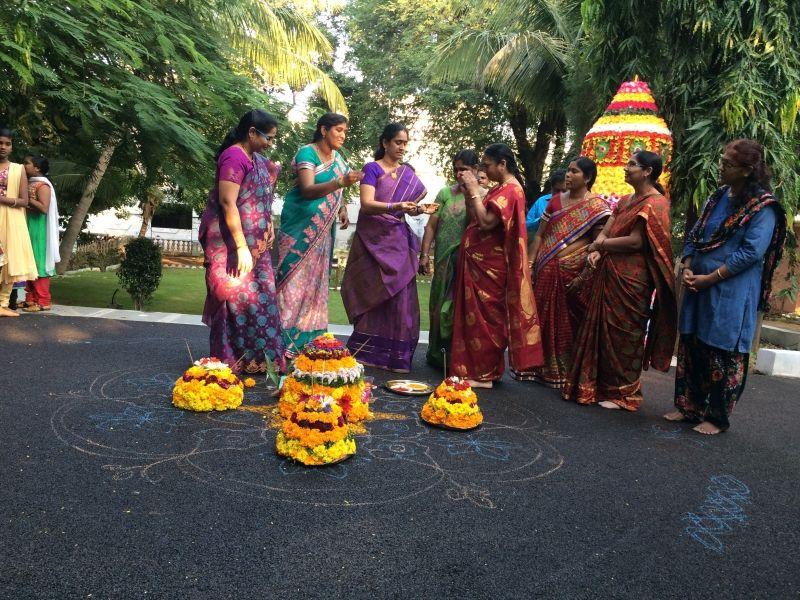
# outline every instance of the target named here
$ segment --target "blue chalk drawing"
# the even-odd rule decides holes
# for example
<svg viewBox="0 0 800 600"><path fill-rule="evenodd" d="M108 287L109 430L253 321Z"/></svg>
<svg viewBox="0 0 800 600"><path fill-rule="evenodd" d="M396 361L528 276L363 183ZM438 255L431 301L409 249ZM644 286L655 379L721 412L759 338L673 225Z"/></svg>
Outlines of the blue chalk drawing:
<svg viewBox="0 0 800 600"><path fill-rule="evenodd" d="M449 454L454 456L474 453L484 458L501 461L509 461L512 456L511 449L517 449L518 445L506 440L503 440L490 433L479 432L470 434L464 437L450 436L446 441L446 447Z"/></svg>
<svg viewBox="0 0 800 600"><path fill-rule="evenodd" d="M480 429L469 432L447 432L422 424L418 417L423 398L402 399L375 389L373 409L379 419L368 424L365 432L357 435L358 454L344 463L311 470L275 455L275 431L264 422L265 413L241 411L197 414L176 410L170 405L171 389L178 374L164 372L164 365L143 366L101 374L81 390L59 390L51 396L59 403L51 417L52 433L65 444L86 455L97 457L116 482L136 477L155 485L179 474L218 491L267 500L315 506L360 506L401 501L439 488L451 501L465 501L481 508L495 508L495 494L502 488L548 476L563 466L564 458L548 438L565 436L542 428L541 419L523 402L507 405L501 421L487 420ZM477 470L470 466L477 460L484 464ZM271 404L275 399L264 397L257 400ZM152 443L141 444L143 433Z"/></svg>
<svg viewBox="0 0 800 600"><path fill-rule="evenodd" d="M109 431L114 430L125 430L146 429L159 431L165 433L171 433L174 427L179 426L185 414L171 409L145 408L134 405L127 405L122 412L110 412L90 415L89 419L94 422L97 429Z"/></svg>
<svg viewBox="0 0 800 600"><path fill-rule="evenodd" d="M686 513L681 520L687 523L684 533L706 548L718 554L723 554L725 547L721 535L730 534L736 525L743 527L748 524L748 517L743 506L751 503L751 492L747 485L730 475L719 475L710 477L710 483L706 490L706 497L702 506L697 512Z"/></svg>

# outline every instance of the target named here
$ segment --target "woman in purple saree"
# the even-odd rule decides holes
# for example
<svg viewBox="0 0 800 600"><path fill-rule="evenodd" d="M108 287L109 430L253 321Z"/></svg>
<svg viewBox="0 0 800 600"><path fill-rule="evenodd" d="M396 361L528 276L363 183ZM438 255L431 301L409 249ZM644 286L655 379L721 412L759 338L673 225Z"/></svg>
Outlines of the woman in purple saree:
<svg viewBox="0 0 800 600"><path fill-rule="evenodd" d="M402 124L392 123L385 128L374 161L364 166L360 190L361 208L342 283L342 299L349 319L355 330L346 344L362 363L396 372L409 372L419 336L420 313L416 285L418 265L419 240L406 223L404 214L416 215L421 211L416 203L426 195L426 189L410 165L402 163L408 141L408 132Z"/></svg>
<svg viewBox="0 0 800 600"><path fill-rule="evenodd" d="M266 372L268 359L284 369L284 345L276 299L276 289L269 251L275 238L271 217L274 184L279 170L276 165L258 153L271 147L277 131L277 121L265 111L252 110L242 117L237 127L229 132L218 153L216 181L201 219L199 238L205 257L207 294L202 321L211 328L210 337L210 354L229 364L235 372Z"/></svg>

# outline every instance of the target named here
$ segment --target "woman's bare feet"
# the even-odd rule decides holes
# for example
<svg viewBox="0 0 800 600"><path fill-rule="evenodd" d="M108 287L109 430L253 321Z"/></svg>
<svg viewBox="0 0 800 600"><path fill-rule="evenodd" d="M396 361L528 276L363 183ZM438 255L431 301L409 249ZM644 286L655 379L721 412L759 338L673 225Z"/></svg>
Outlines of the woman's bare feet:
<svg viewBox="0 0 800 600"><path fill-rule="evenodd" d="M493 381L479 381L467 379L467 383L474 388L482 388L489 389L493 387Z"/></svg>
<svg viewBox="0 0 800 600"><path fill-rule="evenodd" d="M707 421L703 421L703 422L693 428L693 430L699 433L706 435L716 435L722 432L720 428Z"/></svg>
<svg viewBox="0 0 800 600"><path fill-rule="evenodd" d="M20 315L16 312L4 307L0 307L0 317L19 317Z"/></svg>
<svg viewBox="0 0 800 600"><path fill-rule="evenodd" d="M686 420L686 418L681 411L676 410L667 413L662 416L666 421L677 422Z"/></svg>
<svg viewBox="0 0 800 600"><path fill-rule="evenodd" d="M602 407L608 409L615 410L619 410L621 407L615 403L610 401L602 401L597 404Z"/></svg>

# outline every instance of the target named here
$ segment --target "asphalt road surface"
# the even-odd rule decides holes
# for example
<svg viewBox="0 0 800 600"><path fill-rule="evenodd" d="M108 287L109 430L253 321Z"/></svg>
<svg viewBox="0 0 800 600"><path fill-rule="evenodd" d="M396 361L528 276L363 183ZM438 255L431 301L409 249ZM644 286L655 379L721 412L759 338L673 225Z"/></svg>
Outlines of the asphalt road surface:
<svg viewBox="0 0 800 600"><path fill-rule="evenodd" d="M800 591L800 381L753 375L726 434L707 438L659 417L671 407L673 376L647 372L644 405L637 414L564 403L552 389L506 379L492 391L478 391L486 423L473 433L441 431L419 423L421 400L379 391L374 406L376 417L357 438L358 455L336 466L306 469L275 456L270 399L262 378L238 411L210 415L182 412L170 406L171 385L188 365L187 341L195 358L207 353L207 330L201 327L29 315L0 322L0 436L0 507L0 598L797 598ZM420 346L412 378L436 384L442 376L425 366ZM376 383L387 376L375 370Z"/></svg>

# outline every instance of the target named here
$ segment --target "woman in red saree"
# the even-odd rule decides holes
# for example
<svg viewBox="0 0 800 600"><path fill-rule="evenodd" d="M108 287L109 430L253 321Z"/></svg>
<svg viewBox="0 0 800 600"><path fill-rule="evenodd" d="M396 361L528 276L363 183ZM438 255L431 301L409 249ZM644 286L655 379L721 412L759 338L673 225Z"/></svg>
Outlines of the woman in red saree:
<svg viewBox="0 0 800 600"><path fill-rule="evenodd" d="M525 226L525 196L519 181L519 172L511 149L504 144L494 144L485 149L482 164L490 180L497 182L481 202L477 179L469 172L463 176L470 222L463 234L457 269L453 339L450 361L451 373L468 379L473 387L492 387L492 382L500 379L504 371L506 346L509 350L509 361L513 370L522 371L542 364L542 350L540 328L533 296L527 259L527 234Z"/></svg>
<svg viewBox="0 0 800 600"><path fill-rule="evenodd" d="M544 365L525 372L511 371L515 379L532 380L550 387L561 388L564 384L570 367L575 336L586 312L585 296L580 292L589 285L587 276L591 274L586 261L588 246L600 233L611 212L607 202L590 191L597 174L596 164L586 156L570 163L566 175L567 192L553 195L541 217L541 224L531 244L530 256L535 300L542 328L542 340L544 355Z"/></svg>
<svg viewBox="0 0 800 600"><path fill-rule="evenodd" d="M633 155L625 168L625 179L636 192L620 201L598 238L589 247L588 263L597 270L587 291L587 313L576 340L572 365L562 393L563 398L583 404L598 403L605 408L637 410L643 398L640 379L642 370L650 366L665 372L669 369L676 335L676 305L671 244L669 205L657 180L662 168L661 158L653 152L642 151Z"/></svg>

